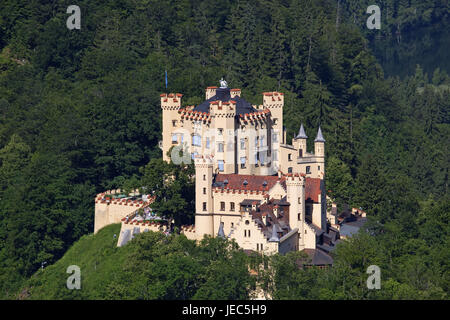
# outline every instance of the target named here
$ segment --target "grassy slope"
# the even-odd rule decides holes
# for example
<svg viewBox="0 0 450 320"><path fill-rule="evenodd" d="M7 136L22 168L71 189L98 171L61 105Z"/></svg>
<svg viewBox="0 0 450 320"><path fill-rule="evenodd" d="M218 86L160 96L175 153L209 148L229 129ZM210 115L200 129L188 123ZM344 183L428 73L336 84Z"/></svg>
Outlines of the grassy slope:
<svg viewBox="0 0 450 320"><path fill-rule="evenodd" d="M120 229L120 224L114 224L101 229L96 235L90 234L84 236L71 247L62 258L53 265L48 266L44 270L40 270L34 274L28 282L26 288L30 294L27 298L30 299L98 299L107 296L106 288L109 281L115 277L121 270L123 263L126 258L126 248L116 248L117 238L114 239L114 234L119 235ZM69 290L66 286L66 281L70 274L66 273L67 267L71 265L76 265L80 267L81 273L81 290Z"/></svg>

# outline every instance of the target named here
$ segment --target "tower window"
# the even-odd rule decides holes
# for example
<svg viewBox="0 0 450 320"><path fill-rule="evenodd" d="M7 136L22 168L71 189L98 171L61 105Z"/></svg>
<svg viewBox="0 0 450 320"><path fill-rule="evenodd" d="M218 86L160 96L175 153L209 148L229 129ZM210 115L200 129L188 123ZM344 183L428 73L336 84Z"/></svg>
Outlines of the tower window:
<svg viewBox="0 0 450 320"><path fill-rule="evenodd" d="M298 221L300 221L300 213L298 213Z"/></svg>
<svg viewBox="0 0 450 320"><path fill-rule="evenodd" d="M230 211L235 211L235 203L234 202L230 202Z"/></svg>
<svg viewBox="0 0 450 320"><path fill-rule="evenodd" d="M318 171L320 171L320 166L318 166Z"/></svg>
<svg viewBox="0 0 450 320"><path fill-rule="evenodd" d="M299 157L303 157L303 151L301 148L299 151Z"/></svg>
<svg viewBox="0 0 450 320"><path fill-rule="evenodd" d="M294 168L290 167L288 169L288 173L292 173L293 169Z"/></svg>
<svg viewBox="0 0 450 320"><path fill-rule="evenodd" d="M175 120L174 121L173 119L172 124L174 128L177 124L177 121Z"/></svg>
<svg viewBox="0 0 450 320"><path fill-rule="evenodd" d="M206 139L206 148L209 149L210 147L210 140L208 136Z"/></svg>
<svg viewBox="0 0 450 320"><path fill-rule="evenodd" d="M225 211L225 202L221 202L220 205L220 209L221 211Z"/></svg>
<svg viewBox="0 0 450 320"><path fill-rule="evenodd" d="M218 143L218 152L223 152L224 151L224 147L223 143Z"/></svg>
<svg viewBox="0 0 450 320"><path fill-rule="evenodd" d="M203 188L203 194L206 194L206 188Z"/></svg>
<svg viewBox="0 0 450 320"><path fill-rule="evenodd" d="M223 129L222 128L218 128L218 133L219 135L223 135Z"/></svg>
<svg viewBox="0 0 450 320"><path fill-rule="evenodd" d="M292 161L292 154L289 153L288 156L288 161Z"/></svg>
<svg viewBox="0 0 450 320"><path fill-rule="evenodd" d="M206 175L203 175L203 181L206 181Z"/></svg>
<svg viewBox="0 0 450 320"><path fill-rule="evenodd" d="M207 203L205 202L203 202L203 211L207 211Z"/></svg>
<svg viewBox="0 0 450 320"><path fill-rule="evenodd" d="M310 166L306 166L306 173L309 174L311 173L310 168Z"/></svg>

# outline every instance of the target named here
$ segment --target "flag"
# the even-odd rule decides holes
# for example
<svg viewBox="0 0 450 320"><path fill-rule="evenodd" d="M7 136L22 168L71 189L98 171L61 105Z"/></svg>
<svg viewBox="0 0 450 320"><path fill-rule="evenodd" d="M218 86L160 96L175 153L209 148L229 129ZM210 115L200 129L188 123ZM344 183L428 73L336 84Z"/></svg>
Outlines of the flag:
<svg viewBox="0 0 450 320"><path fill-rule="evenodd" d="M167 74L167 70L165 70L165 84L167 90L168 83Z"/></svg>

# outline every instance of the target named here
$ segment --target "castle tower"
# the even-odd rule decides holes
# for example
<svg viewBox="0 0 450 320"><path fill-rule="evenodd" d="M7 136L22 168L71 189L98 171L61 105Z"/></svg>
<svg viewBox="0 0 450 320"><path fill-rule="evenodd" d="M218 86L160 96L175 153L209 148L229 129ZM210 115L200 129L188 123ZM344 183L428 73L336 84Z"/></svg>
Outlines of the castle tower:
<svg viewBox="0 0 450 320"><path fill-rule="evenodd" d="M315 149L315 156L318 157L325 157L325 140L323 137L322 132L320 126L319 127L318 132L316 137L314 141Z"/></svg>
<svg viewBox="0 0 450 320"><path fill-rule="evenodd" d="M283 124L283 114L284 98L284 94L279 92L263 92L263 109L270 109L271 118L270 116L271 121L268 125L272 130L270 137L270 145L272 153L278 153L272 155L272 159L279 159L274 161L275 167L278 167L281 156L279 145L282 143L286 143L285 138L285 134Z"/></svg>
<svg viewBox="0 0 450 320"><path fill-rule="evenodd" d="M213 224L213 213L214 213L212 192L213 170L213 161L209 158L195 158L196 188L196 209L195 222L196 236L197 240L201 240L204 235L208 235L213 236L214 225Z"/></svg>
<svg viewBox="0 0 450 320"><path fill-rule="evenodd" d="M289 209L289 224L292 229L298 228L300 233L299 244L299 248L302 248L304 245L304 238L302 234L304 227L303 225L305 220L305 177L299 174L288 175L286 182L287 192L287 200L290 204Z"/></svg>
<svg viewBox="0 0 450 320"><path fill-rule="evenodd" d="M298 157L304 157L307 151L307 137L302 123L299 132L295 138L294 138L292 143L296 150L298 150Z"/></svg>
<svg viewBox="0 0 450 320"><path fill-rule="evenodd" d="M169 94L165 93L160 95L161 99L162 119L162 129L163 141L162 139L163 160L169 161L169 156L168 158L167 153L172 146L172 131L176 130L179 125L178 121L178 111L181 106L181 102L182 94L178 93L177 94L171 93ZM181 141L181 137L176 136L178 143L182 142Z"/></svg>
<svg viewBox="0 0 450 320"><path fill-rule="evenodd" d="M217 170L221 173L228 174L237 172L237 160L236 158L237 154L236 149L237 145L237 141L235 133L236 102L234 100L226 101L217 100L210 103L210 111L214 118L215 134L215 146L216 150L214 150L215 159L217 162ZM218 91L230 90L228 88L219 88Z"/></svg>

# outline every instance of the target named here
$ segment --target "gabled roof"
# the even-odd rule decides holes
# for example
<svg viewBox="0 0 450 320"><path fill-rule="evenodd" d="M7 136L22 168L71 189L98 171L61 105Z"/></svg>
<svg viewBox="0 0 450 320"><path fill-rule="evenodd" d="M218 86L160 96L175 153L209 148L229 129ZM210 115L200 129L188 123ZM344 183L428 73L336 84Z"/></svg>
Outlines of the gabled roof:
<svg viewBox="0 0 450 320"><path fill-rule="evenodd" d="M224 188L228 188L234 190L262 191L266 190L270 190L278 181L282 182L285 181L285 177L280 178L276 175L272 176L248 175L236 174L222 174L218 173L215 177L214 181L212 185L214 187ZM245 180L248 184L243 184ZM224 181L227 180L227 183Z"/></svg>
<svg viewBox="0 0 450 320"><path fill-rule="evenodd" d="M306 200L310 199L317 203L318 201L318 197L321 193L321 181L323 181L319 178L311 178L307 177L305 183L305 200Z"/></svg>

